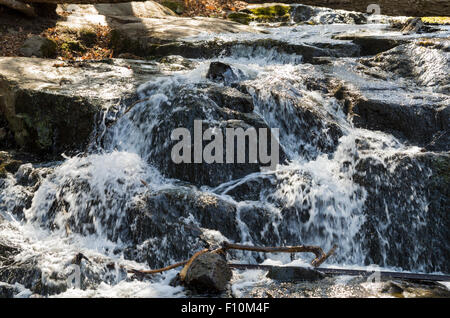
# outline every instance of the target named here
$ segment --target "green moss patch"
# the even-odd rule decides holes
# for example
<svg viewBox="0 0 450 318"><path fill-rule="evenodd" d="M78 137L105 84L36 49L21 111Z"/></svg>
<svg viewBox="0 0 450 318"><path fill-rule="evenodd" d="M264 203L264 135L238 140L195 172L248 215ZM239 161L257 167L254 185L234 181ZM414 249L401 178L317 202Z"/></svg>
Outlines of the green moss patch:
<svg viewBox="0 0 450 318"><path fill-rule="evenodd" d="M450 25L450 17L422 17L421 19L423 23L427 24L440 25Z"/></svg>
<svg viewBox="0 0 450 318"><path fill-rule="evenodd" d="M232 21L247 25L254 19L253 16L247 13L237 12L235 12L228 15L228 19L232 20Z"/></svg>
<svg viewBox="0 0 450 318"><path fill-rule="evenodd" d="M61 44L61 49L65 51L76 52L84 52L86 51L86 47L84 47L81 43L77 41L70 40Z"/></svg>
<svg viewBox="0 0 450 318"><path fill-rule="evenodd" d="M178 14L183 14L185 10L184 4L180 2L172 1L164 1L160 3L165 6L174 12Z"/></svg>
<svg viewBox="0 0 450 318"><path fill-rule="evenodd" d="M291 7L284 5L274 5L272 6L266 6L258 7L250 9L246 9L242 11L229 14L228 18L233 21L244 24L248 24L251 22L285 22L290 20L290 15Z"/></svg>

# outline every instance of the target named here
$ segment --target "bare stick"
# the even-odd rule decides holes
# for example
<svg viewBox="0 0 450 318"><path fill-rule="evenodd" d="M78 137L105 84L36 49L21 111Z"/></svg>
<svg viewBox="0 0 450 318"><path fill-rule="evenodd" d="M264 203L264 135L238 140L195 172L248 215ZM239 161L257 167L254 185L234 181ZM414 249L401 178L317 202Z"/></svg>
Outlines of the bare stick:
<svg viewBox="0 0 450 318"><path fill-rule="evenodd" d="M232 244L225 242L223 249L231 249L251 251L269 253L275 253L279 252L286 253L309 252L315 254L316 257L311 263L312 266L317 267L321 265L324 261L332 255L337 247L336 244L326 255L320 246L312 246L302 245L298 246L276 247L263 247L244 245L236 244Z"/></svg>
<svg viewBox="0 0 450 318"><path fill-rule="evenodd" d="M324 254L321 258L317 258L312 261L311 264L312 266L317 267L318 267L324 262L332 255L333 255L336 249L337 249L337 245L334 245L327 254Z"/></svg>
<svg viewBox="0 0 450 318"><path fill-rule="evenodd" d="M194 260L201 255L209 251L208 249L204 249L194 254L189 260L181 271L179 275L181 281L184 281L188 270Z"/></svg>
<svg viewBox="0 0 450 318"><path fill-rule="evenodd" d="M173 269L178 267L183 266L189 262L187 261L181 261L183 262L176 263L163 268L152 270L143 270L129 269L128 271L129 273L140 274L154 274L159 273Z"/></svg>

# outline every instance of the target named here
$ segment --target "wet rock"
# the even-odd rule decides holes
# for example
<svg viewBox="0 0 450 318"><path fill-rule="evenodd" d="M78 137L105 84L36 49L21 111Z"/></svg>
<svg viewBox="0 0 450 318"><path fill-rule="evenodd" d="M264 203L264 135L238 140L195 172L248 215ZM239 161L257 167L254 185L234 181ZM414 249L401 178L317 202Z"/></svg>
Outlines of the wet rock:
<svg viewBox="0 0 450 318"><path fill-rule="evenodd" d="M188 288L194 290L198 293L204 294L211 293L213 294L225 291L232 276L232 272L225 259L223 256L215 253L204 253L197 257L190 266L186 274L185 283Z"/></svg>
<svg viewBox="0 0 450 318"><path fill-rule="evenodd" d="M381 294L388 294L392 296L402 298L411 297L426 298L430 297L435 298L449 297L450 293L449 289L435 282L413 282L403 281L397 280L399 281L388 281L383 284L384 285L381 290Z"/></svg>
<svg viewBox="0 0 450 318"><path fill-rule="evenodd" d="M378 264L386 266L399 266L404 269L422 268L426 272L435 271L450 272L448 262L442 262L450 254L449 246L443 243L449 235L450 221L448 214L444 212L450 210L450 200L448 170L450 155L446 153L418 153L411 155L398 153L387 157L383 160L368 157L360 160L355 169L354 181L362 186L368 192L363 211L366 216L366 221L362 227L360 239L363 243L363 247L367 250L366 259L367 264ZM421 237L421 243L417 245L417 237Z"/></svg>
<svg viewBox="0 0 450 318"><path fill-rule="evenodd" d="M19 290L16 286L0 282L0 299L3 298L13 298L15 294L16 294L20 291Z"/></svg>
<svg viewBox="0 0 450 318"><path fill-rule="evenodd" d="M135 88L150 77L148 68L141 68L139 62L127 62L123 60L109 61L112 63L92 62L65 62L57 63L52 60L37 59L14 57L1 57L0 62L0 111L4 116L8 124L8 128L14 135L15 142L18 148L44 156L56 156L63 152L78 151L84 148L97 121L97 116L103 108L116 104L121 101L135 98Z"/></svg>
<svg viewBox="0 0 450 318"><path fill-rule="evenodd" d="M220 62L211 62L206 76L207 78L217 82L223 82L226 84L231 83L235 81L237 81L238 77L231 67L227 64Z"/></svg>
<svg viewBox="0 0 450 318"><path fill-rule="evenodd" d="M227 147L226 138L226 128L241 129L245 132L249 129L251 135L254 131L257 141L264 133L267 137L267 150L272 148L272 132L261 117L254 113L243 113L228 108L229 95L222 99L224 103L218 105L219 100L210 98L206 92L211 87L215 87L216 84L182 85L175 88L176 95L171 97L169 101L153 108L149 105L139 109L139 113L133 113L138 110L134 108L128 115L140 122L147 122L147 125L139 125L136 133L141 134L147 140L145 144L139 144L140 150L145 158L159 169L163 175L192 183L199 186L203 185L216 186L224 182L239 178L254 172L259 171L264 167L268 167L270 163L263 163L260 156L253 152L254 147L250 147L249 137L244 139L245 148L239 147L236 140ZM223 136L223 154L218 153L212 162L194 162L194 139L195 135L194 126L200 122L201 126L201 135L208 129L219 129L212 139ZM180 149L174 154L183 155L183 160L173 161L172 152L177 150L173 148L182 141L171 138L172 132L180 126L188 130L190 136L181 136L191 148ZM280 147L278 158L273 157L273 165L278 159L281 163L287 158ZM202 154L210 142L206 140L199 140L196 145L201 147ZM125 121L114 128L120 130L120 125L128 123ZM257 155L256 161L251 161L253 156ZM233 152L233 160L230 160L231 152ZM275 151L278 144L273 144ZM238 158L243 155L243 162ZM253 143L252 146L261 147ZM200 132L200 126L197 133L197 136ZM227 161L227 154L230 158Z"/></svg>
<svg viewBox="0 0 450 318"><path fill-rule="evenodd" d="M399 46L370 58L361 59L360 63L370 68L375 71L391 72L400 78L405 78L410 79L418 85L432 88L435 92L450 93L450 81L445 70L450 62L450 41L441 39L429 39L423 38L412 43Z"/></svg>
<svg viewBox="0 0 450 318"><path fill-rule="evenodd" d="M267 277L278 281L294 282L301 281L316 281L324 278L325 276L324 274L316 270L307 268L297 267L299 268L289 267L287 268L283 267L275 266L270 268L268 272Z"/></svg>
<svg viewBox="0 0 450 318"><path fill-rule="evenodd" d="M318 100L314 97L316 93L323 94L328 92L326 81L324 74L318 71L315 66L305 65L304 72L295 75L303 78L301 82L287 81L289 82L280 81L274 78L270 86L265 83L248 81L242 83L247 91L251 91L254 103L258 108L263 117L271 121L275 121L280 131L281 144L285 146L284 151L290 155L298 154L305 158L314 158L321 153L330 153L335 150L339 139L343 134L343 129L339 117L332 114L340 107L333 99ZM293 136L302 142L294 147L289 146Z"/></svg>
<svg viewBox="0 0 450 318"><path fill-rule="evenodd" d="M342 102L344 111L350 116L356 126L374 130L381 130L392 134L396 137L413 144L435 150L446 151L448 147L448 136L442 133L449 128L448 114L449 96L444 93L449 87L447 76L443 75L439 68L435 68L433 64L446 63L445 53L441 55L439 49L425 48L418 48L416 43L395 48L369 59L361 59L359 64L349 63L345 66L336 66L336 72L330 76L342 78L333 95ZM348 77L347 67L354 67L355 72L352 72L352 77ZM422 53L414 58L410 50L416 50ZM432 56L436 53L434 63L425 56Z"/></svg>
<svg viewBox="0 0 450 318"><path fill-rule="evenodd" d="M1 294L1 284L4 283L12 285L16 287L20 286L21 291L27 288L32 293L44 296L58 294L64 292L71 286L84 290L89 289L95 289L102 282L110 284L115 283L126 278L126 273L124 269L111 265L111 261L106 258L100 257L90 260L85 257L77 261L67 259L65 261L59 257L57 263L51 264L48 252L44 255L28 251L27 250L26 255L20 246L16 246L10 242L2 235L0 235L0 296ZM1 229L8 226L8 224L1 224ZM58 253L55 249L52 253Z"/></svg>
<svg viewBox="0 0 450 318"><path fill-rule="evenodd" d="M337 40L350 40L354 43L360 47L360 52L361 56L365 56L374 55L387 51L395 47L408 42L408 40L400 37L387 36L383 35L378 35L362 33L353 33L351 34L340 34L332 37Z"/></svg>
<svg viewBox="0 0 450 318"><path fill-rule="evenodd" d="M298 55L302 62L307 63L316 64L318 60L316 59L323 57L353 57L360 56L360 50L359 46L352 43L333 42L323 43L315 41L296 44L274 39L257 39L259 40L247 41L239 41L221 44L222 51L224 51L226 55L230 55L233 52L239 52L239 50L244 50L257 52L261 52L262 49L273 50L281 54L293 54Z"/></svg>
<svg viewBox="0 0 450 318"><path fill-rule="evenodd" d="M23 45L20 49L20 53L24 56L29 57L48 58L55 57L57 52L57 46L54 41L38 35L34 35L26 40Z"/></svg>
<svg viewBox="0 0 450 318"><path fill-rule="evenodd" d="M4 178L8 175L6 174L9 173L14 174L19 168L23 161L17 160L11 156L8 152L0 151L0 178Z"/></svg>
<svg viewBox="0 0 450 318"><path fill-rule="evenodd" d="M219 87L213 87L205 91L206 95L219 105L239 112L245 113L249 113L253 112L254 108L252 100L250 95L244 94L234 88L217 86Z"/></svg>
<svg viewBox="0 0 450 318"><path fill-rule="evenodd" d="M422 18L412 18L414 19L409 19L405 24L401 25L401 30L402 34L423 33L429 33L439 31L439 29L428 26L423 23Z"/></svg>
<svg viewBox="0 0 450 318"><path fill-rule="evenodd" d="M171 71L188 70L193 69L199 64L192 60L181 57L183 56L173 55L163 57L158 62L166 66Z"/></svg>
<svg viewBox="0 0 450 318"><path fill-rule="evenodd" d="M367 23L367 17L363 13L340 10L334 10L332 9L298 4L292 6L292 11L291 16L294 22L298 23L315 24L332 24L336 23L357 24L363 24Z"/></svg>
<svg viewBox="0 0 450 318"><path fill-rule="evenodd" d="M130 240L139 247L130 249L127 253L130 258L143 260L153 267L168 266L170 259L179 261L187 259L192 256L193 252L206 246L202 239L202 235L205 230L216 230L229 239L238 241L240 239L236 217L236 209L234 205L223 200L216 196L186 188L175 188L151 193L143 198L143 203L133 207L127 212L128 226L131 229L126 237L122 236L122 240ZM182 236L183 240L178 240ZM166 239L161 240L162 236Z"/></svg>

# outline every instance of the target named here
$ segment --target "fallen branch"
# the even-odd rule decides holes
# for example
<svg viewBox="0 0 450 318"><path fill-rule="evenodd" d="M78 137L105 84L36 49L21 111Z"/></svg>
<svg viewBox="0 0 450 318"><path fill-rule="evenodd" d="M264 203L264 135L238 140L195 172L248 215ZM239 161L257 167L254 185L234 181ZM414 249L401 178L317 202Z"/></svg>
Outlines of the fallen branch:
<svg viewBox="0 0 450 318"><path fill-rule="evenodd" d="M36 13L32 5L15 0L0 0L0 4L21 12L30 17L36 17Z"/></svg>
<svg viewBox="0 0 450 318"><path fill-rule="evenodd" d="M334 245L329 251L327 254L321 256L321 258L317 259L317 258L312 261L311 265L315 267L319 267L322 263L326 261L330 256L334 254L335 250L337 249L337 245Z"/></svg>
<svg viewBox="0 0 450 318"><path fill-rule="evenodd" d="M204 249L196 253L188 260L177 263L163 268L152 270L143 270L129 269L127 272L140 275L148 275L155 274L170 270L179 267L184 266L180 273L180 280L183 281L190 266L197 257L207 252L222 254L226 253L226 251L231 249L271 253L282 252L286 253L309 252L314 253L317 257L311 262L312 266L317 267L319 266L334 253L337 247L336 244L326 255L323 251L321 247L315 246L304 246L306 245L283 247L263 247L234 244L224 242L223 247L214 250ZM146 184L143 180L140 181Z"/></svg>
<svg viewBox="0 0 450 318"><path fill-rule="evenodd" d="M178 263L173 264L163 268L152 270L143 270L129 269L128 272L129 273L137 274L140 275L155 274L170 270L172 269L186 265L188 263L188 259L187 261L183 261Z"/></svg>
<svg viewBox="0 0 450 318"><path fill-rule="evenodd" d="M204 249L194 254L189 260L181 271L179 275L181 281L184 281L188 270L194 260L201 255L209 251L209 249Z"/></svg>
<svg viewBox="0 0 450 318"><path fill-rule="evenodd" d="M302 245L298 246L278 247L263 247L244 245L236 244L232 244L225 242L223 246L224 250L231 249L260 252L267 253L275 253L279 252L286 253L290 253L307 252L314 253L316 257L311 264L316 267L320 266L324 261L332 255L337 247L336 244L326 255L323 251L321 247L317 246L312 246Z"/></svg>

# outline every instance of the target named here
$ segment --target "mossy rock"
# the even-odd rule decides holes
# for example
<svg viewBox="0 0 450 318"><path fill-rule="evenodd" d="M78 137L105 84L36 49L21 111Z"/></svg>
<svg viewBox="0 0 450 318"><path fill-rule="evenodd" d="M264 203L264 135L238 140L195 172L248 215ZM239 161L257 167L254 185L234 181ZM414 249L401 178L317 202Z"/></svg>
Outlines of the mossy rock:
<svg viewBox="0 0 450 318"><path fill-rule="evenodd" d="M57 46L56 42L50 39L36 35L32 36L26 40L20 50L21 54L24 56L30 57L33 56L45 58L51 58L56 56L57 50Z"/></svg>
<svg viewBox="0 0 450 318"><path fill-rule="evenodd" d="M229 14L228 17L231 20L243 24L248 24L253 21L258 22L285 22L290 20L290 15L291 7L284 5L274 5L272 6L264 6L248 9L243 10L239 12Z"/></svg>
<svg viewBox="0 0 450 318"><path fill-rule="evenodd" d="M163 1L161 4L168 8L174 12L178 14L183 14L185 10L184 4L180 2L172 1Z"/></svg>
<svg viewBox="0 0 450 318"><path fill-rule="evenodd" d="M231 13L228 15L228 19L232 20L232 21L247 25L252 21L253 21L253 18L251 14L240 12L233 12L235 13Z"/></svg>
<svg viewBox="0 0 450 318"><path fill-rule="evenodd" d="M138 40L135 40L123 35L117 30L112 30L110 34L110 38L109 47L114 50L115 54L125 53L129 53L133 54L137 56L142 56L142 47Z"/></svg>
<svg viewBox="0 0 450 318"><path fill-rule="evenodd" d="M84 52L86 51L86 47L81 44L80 42L72 40L69 40L61 44L61 48L63 51L72 52Z"/></svg>
<svg viewBox="0 0 450 318"><path fill-rule="evenodd" d="M96 43L97 39L97 35L95 31L91 29L87 28L79 31L78 32L78 36L81 42L85 45L89 47L94 45Z"/></svg>
<svg viewBox="0 0 450 318"><path fill-rule="evenodd" d="M45 41L41 47L41 52L43 57L50 58L55 57L57 53L57 46L56 42L50 39L47 39L47 41Z"/></svg>
<svg viewBox="0 0 450 318"><path fill-rule="evenodd" d="M276 5L272 6L269 6L259 7L251 9L248 9L251 13L259 17L271 17L275 18L276 17L283 17L287 15L289 15L291 8L290 6L280 5Z"/></svg>
<svg viewBox="0 0 450 318"><path fill-rule="evenodd" d="M450 25L450 17L423 17L422 16L421 21L426 24L441 25Z"/></svg>

